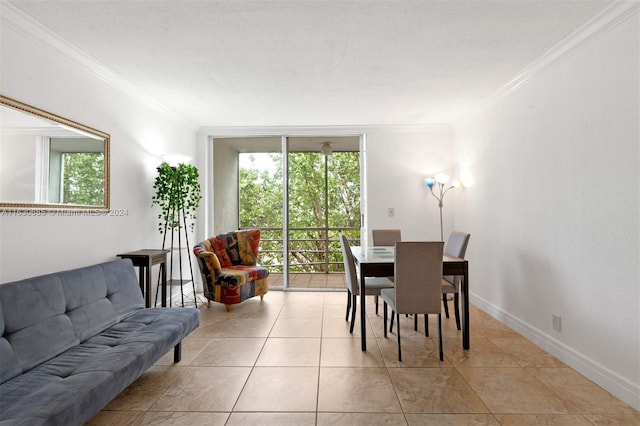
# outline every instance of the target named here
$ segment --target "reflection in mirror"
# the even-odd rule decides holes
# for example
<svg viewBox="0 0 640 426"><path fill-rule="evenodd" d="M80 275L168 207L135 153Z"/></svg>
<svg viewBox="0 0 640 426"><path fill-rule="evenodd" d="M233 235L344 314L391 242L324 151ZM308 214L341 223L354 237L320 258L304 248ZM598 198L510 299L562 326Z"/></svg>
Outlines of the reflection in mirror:
<svg viewBox="0 0 640 426"><path fill-rule="evenodd" d="M109 209L109 135L94 129L0 95L0 209L44 209L48 210L63 209Z"/></svg>

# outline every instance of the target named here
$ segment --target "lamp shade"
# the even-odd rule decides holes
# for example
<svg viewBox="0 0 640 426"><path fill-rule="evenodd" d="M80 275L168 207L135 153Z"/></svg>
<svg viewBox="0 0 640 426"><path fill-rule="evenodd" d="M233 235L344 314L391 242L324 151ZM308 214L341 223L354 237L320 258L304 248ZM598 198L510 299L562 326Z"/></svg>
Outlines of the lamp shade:
<svg viewBox="0 0 640 426"><path fill-rule="evenodd" d="M425 186L429 188L432 188L434 186L435 182L435 178L431 177L425 179Z"/></svg>
<svg viewBox="0 0 640 426"><path fill-rule="evenodd" d="M437 183L439 183L446 184L449 180L449 176L443 173L439 173L435 175L435 179Z"/></svg>

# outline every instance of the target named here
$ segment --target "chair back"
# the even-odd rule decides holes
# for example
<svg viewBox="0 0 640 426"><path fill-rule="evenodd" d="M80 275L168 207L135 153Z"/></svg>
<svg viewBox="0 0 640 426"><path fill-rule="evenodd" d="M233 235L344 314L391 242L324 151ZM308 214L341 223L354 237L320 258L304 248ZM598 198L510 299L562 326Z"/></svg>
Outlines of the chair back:
<svg viewBox="0 0 640 426"><path fill-rule="evenodd" d="M395 294L396 312L400 314L435 314L440 313L441 309L442 286L441 288L443 252L444 242L396 242L395 247Z"/></svg>
<svg viewBox="0 0 640 426"><path fill-rule="evenodd" d="M470 236L470 234L457 231L453 231L450 235L445 247L444 251L447 255L455 257L464 259ZM460 281L460 277L452 276L444 276L443 278L447 281L453 284L457 287Z"/></svg>
<svg viewBox="0 0 640 426"><path fill-rule="evenodd" d="M356 271L355 262L351 251L350 244L347 238L344 234L340 233L339 236L343 257L344 266L345 272L345 277L346 285L349 291L354 295L358 295L359 285Z"/></svg>
<svg viewBox="0 0 640 426"><path fill-rule="evenodd" d="M372 240L374 246L393 246L396 242L401 241L401 229L372 229Z"/></svg>

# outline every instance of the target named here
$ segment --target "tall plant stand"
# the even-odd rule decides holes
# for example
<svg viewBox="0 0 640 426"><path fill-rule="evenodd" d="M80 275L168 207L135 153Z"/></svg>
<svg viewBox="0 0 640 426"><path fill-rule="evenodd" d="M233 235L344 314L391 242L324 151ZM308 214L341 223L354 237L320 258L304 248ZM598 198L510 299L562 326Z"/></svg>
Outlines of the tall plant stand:
<svg viewBox="0 0 640 426"><path fill-rule="evenodd" d="M181 306L184 307L184 284L190 281L183 279L182 256L183 248L189 248L188 229L186 215L183 208L178 206L179 202L175 202L172 199L170 203L171 208L167 212L164 226L162 250L165 250L167 239L167 234L170 230L171 236L170 241L169 280L166 281L169 288L169 307L172 307L173 289L174 285L180 285L181 301ZM197 298L191 256L187 255L189 266L189 270L191 279L194 305L197 309ZM177 243L179 270L180 279L173 279L173 274L175 243L175 237L177 233ZM169 226L169 219L173 217L178 217L179 223L177 228ZM166 291L164 287L162 292L163 302L163 307L166 300ZM159 279L156 294L155 306L157 306L158 292L158 288L161 284ZM184 231L184 236L186 247L182 247L182 231ZM181 196L179 189L171 193Z"/></svg>

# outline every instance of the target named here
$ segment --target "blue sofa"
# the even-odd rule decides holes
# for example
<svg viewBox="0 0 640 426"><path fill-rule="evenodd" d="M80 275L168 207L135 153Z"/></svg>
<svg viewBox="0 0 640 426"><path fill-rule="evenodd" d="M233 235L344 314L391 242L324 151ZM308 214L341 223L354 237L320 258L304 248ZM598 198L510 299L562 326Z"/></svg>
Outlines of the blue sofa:
<svg viewBox="0 0 640 426"><path fill-rule="evenodd" d="M134 268L129 258L0 285L0 403L0 425L81 425L98 412L168 351L174 348L174 363L180 360L181 341L199 325L199 310L191 308L145 308Z"/></svg>

